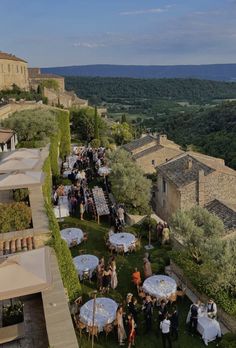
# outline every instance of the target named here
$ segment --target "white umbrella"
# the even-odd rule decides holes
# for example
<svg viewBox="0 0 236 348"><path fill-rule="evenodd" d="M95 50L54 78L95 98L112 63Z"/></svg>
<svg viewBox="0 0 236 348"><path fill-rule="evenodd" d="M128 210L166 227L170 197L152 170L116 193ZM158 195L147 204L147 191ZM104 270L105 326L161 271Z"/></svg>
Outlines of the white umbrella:
<svg viewBox="0 0 236 348"><path fill-rule="evenodd" d="M21 188L27 188L31 186L38 185L42 184L43 180L43 173L41 172L25 171L27 172L17 172L9 174L1 174L0 177L0 190L14 189Z"/></svg>
<svg viewBox="0 0 236 348"><path fill-rule="evenodd" d="M34 250L20 253L10 256L0 258L0 279L2 280L0 283L0 300L3 300L27 295L40 292L49 288L52 282L52 275L50 269L50 256L51 252L49 247L45 247Z"/></svg>

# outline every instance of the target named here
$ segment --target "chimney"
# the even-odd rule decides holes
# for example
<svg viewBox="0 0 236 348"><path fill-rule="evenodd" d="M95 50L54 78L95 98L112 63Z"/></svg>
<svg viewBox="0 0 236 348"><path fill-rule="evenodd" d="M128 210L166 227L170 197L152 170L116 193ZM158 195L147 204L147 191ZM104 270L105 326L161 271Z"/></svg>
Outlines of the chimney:
<svg viewBox="0 0 236 348"><path fill-rule="evenodd" d="M199 170L198 177L197 189L197 193L198 205L202 207L204 207L205 203L205 177L204 170Z"/></svg>
<svg viewBox="0 0 236 348"><path fill-rule="evenodd" d="M166 144L167 140L167 135L165 134L160 134L157 136L157 140L159 145L163 145Z"/></svg>
<svg viewBox="0 0 236 348"><path fill-rule="evenodd" d="M193 161L192 163L192 158L191 157L187 157L186 168L187 170L191 170L192 169Z"/></svg>

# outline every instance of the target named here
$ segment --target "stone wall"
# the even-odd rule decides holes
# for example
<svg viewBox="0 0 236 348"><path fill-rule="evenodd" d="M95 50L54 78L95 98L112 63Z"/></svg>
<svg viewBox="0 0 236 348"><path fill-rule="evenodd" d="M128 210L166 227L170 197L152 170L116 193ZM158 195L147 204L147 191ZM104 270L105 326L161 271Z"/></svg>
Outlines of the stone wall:
<svg viewBox="0 0 236 348"><path fill-rule="evenodd" d="M11 89L13 84L15 84L22 89L27 90L29 89L28 73L27 64L26 62L7 59L0 59L0 90L5 89Z"/></svg>
<svg viewBox="0 0 236 348"><path fill-rule="evenodd" d="M162 148L153 152L149 154L144 155L144 156L135 160L136 162L145 173L155 173L156 170L155 167L166 162L167 158L169 160L177 156L182 153L182 151L177 149L165 147ZM148 145L147 148L149 148ZM154 165L153 163L154 160Z"/></svg>
<svg viewBox="0 0 236 348"><path fill-rule="evenodd" d="M181 192L180 197L181 195L181 201L180 206L181 210L186 210L190 209L198 204L197 195L197 184L198 183L194 182L181 188Z"/></svg>
<svg viewBox="0 0 236 348"><path fill-rule="evenodd" d="M158 216L162 219L168 221L170 217L176 210L180 209L181 206L180 191L177 190L175 185L169 181L165 180L166 184L166 192L163 191L163 177L160 175L158 175L157 185L155 187L153 193L154 209Z"/></svg>

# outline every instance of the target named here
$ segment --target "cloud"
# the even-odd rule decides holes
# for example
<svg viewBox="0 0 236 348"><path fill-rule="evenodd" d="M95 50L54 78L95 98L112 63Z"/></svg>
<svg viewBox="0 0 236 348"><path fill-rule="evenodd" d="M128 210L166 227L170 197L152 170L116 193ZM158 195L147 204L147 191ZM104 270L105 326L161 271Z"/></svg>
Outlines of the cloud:
<svg viewBox="0 0 236 348"><path fill-rule="evenodd" d="M77 43L73 43L73 47L79 47L92 49L96 48L105 47L106 45L102 43L94 43L90 42L92 43L86 42L77 42L79 43L75 42Z"/></svg>
<svg viewBox="0 0 236 348"><path fill-rule="evenodd" d="M139 15L148 14L156 14L166 12L170 6L166 6L165 8L155 8L139 10L129 11L121 12L120 15L125 16Z"/></svg>

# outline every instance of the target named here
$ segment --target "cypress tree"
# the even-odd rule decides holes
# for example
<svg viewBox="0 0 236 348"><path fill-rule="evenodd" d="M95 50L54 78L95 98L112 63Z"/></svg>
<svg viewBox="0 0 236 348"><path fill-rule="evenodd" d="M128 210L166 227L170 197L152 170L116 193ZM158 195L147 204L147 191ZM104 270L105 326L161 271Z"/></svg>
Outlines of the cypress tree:
<svg viewBox="0 0 236 348"><path fill-rule="evenodd" d="M95 107L94 120L94 137L95 139L99 139L99 133L98 118L97 107Z"/></svg>

